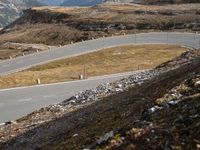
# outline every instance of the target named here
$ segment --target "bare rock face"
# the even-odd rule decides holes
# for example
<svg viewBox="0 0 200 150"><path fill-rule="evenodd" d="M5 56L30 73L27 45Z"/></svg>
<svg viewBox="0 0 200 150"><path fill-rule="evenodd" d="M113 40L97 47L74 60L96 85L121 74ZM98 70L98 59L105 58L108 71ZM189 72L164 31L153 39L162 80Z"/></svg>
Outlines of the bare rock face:
<svg viewBox="0 0 200 150"><path fill-rule="evenodd" d="M18 18L21 15L22 11L23 10L29 8L33 6L43 5L41 4L43 3L41 3L37 0L1 0L0 3L0 27L2 27L9 24L11 22Z"/></svg>

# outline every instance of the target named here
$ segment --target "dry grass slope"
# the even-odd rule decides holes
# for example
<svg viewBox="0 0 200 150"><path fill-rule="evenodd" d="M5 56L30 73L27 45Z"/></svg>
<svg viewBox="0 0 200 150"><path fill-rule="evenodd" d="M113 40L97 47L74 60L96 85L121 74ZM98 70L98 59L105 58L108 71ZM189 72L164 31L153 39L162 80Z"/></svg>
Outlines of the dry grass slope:
<svg viewBox="0 0 200 150"><path fill-rule="evenodd" d="M36 84L37 79L40 78L42 83L50 83L68 81L73 80L77 80L79 75L85 72L87 77L97 76L102 75L111 74L129 71L134 71L140 69L150 69L179 55L187 49L178 46L160 45L138 45L136 46L132 45L127 46L111 48L92 53L65 59L38 66L21 72L5 76L0 77L0 88L16 87L17 86L33 85Z"/></svg>

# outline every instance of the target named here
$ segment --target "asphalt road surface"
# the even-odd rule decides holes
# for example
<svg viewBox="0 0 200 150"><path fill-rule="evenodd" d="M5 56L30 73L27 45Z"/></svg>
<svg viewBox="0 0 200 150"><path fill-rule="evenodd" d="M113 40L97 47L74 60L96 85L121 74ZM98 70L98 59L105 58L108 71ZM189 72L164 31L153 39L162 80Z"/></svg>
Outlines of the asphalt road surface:
<svg viewBox="0 0 200 150"><path fill-rule="evenodd" d="M94 88L100 84L102 83L106 83L114 81L122 78L131 74L135 73L137 72L126 72L128 73L124 73L102 76L90 78L86 80L81 80L69 82L52 84L40 85L37 86L23 87L7 89L0 90L0 123L1 123L19 118L28 114L40 108L47 106L51 104L55 104L61 102L66 99L69 98L80 91L82 91L88 89Z"/></svg>
<svg viewBox="0 0 200 150"><path fill-rule="evenodd" d="M200 35L193 33L177 33L175 32L171 33L162 32L158 33L143 33L135 35L114 36L114 37L103 38L81 42L65 46L57 49L53 49L48 51L41 52L17 58L10 60L0 61L0 75L11 73L31 67L40 64L59 59L91 52L99 50L103 48L131 44L151 44L156 43L158 44L163 43L177 45L181 45L194 48L200 48ZM98 77L91 79L79 81L70 82L66 83L61 83L28 87L16 88L10 89L0 90L0 122L10 121L26 115L31 112L42 107L48 106L48 105L60 102L68 98L79 91L95 87L101 83L111 82L121 78L131 73L126 73L124 74L112 75L108 76Z"/></svg>
<svg viewBox="0 0 200 150"><path fill-rule="evenodd" d="M139 44L158 43L162 43L178 45L183 45L189 47L196 48L200 48L200 34L191 33L165 32L153 32L151 33L143 33L132 35L116 36L91 40L83 42L79 42L74 44L67 45L63 47L58 48L47 51L41 52L20 57L10 60L1 61L0 64L0 75L11 73L21 70L26 69L33 66L55 60L72 56L80 55L80 54L92 52L99 50L103 48L111 47L115 46L131 44Z"/></svg>

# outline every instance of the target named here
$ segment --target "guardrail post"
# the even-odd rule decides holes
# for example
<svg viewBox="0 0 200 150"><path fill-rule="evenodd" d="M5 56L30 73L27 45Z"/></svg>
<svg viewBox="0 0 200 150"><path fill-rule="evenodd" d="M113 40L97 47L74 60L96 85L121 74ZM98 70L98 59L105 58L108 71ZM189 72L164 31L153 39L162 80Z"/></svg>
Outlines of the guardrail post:
<svg viewBox="0 0 200 150"><path fill-rule="evenodd" d="M12 56L8 57L11 59L12 59Z"/></svg>

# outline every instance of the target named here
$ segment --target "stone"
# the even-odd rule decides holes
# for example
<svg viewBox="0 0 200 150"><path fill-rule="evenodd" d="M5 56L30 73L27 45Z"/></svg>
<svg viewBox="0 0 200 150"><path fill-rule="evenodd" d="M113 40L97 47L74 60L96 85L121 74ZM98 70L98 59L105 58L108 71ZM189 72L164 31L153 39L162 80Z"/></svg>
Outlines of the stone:
<svg viewBox="0 0 200 150"><path fill-rule="evenodd" d="M200 80L195 82L195 86L200 86Z"/></svg>
<svg viewBox="0 0 200 150"><path fill-rule="evenodd" d="M148 111L150 112L148 113L153 113L160 109L162 109L162 107L154 106L155 107L151 107Z"/></svg>
<svg viewBox="0 0 200 150"><path fill-rule="evenodd" d="M101 139L97 140L97 144L99 144L99 145L103 142L108 140L108 139L113 137L114 136L114 132L112 131L111 131L107 133L103 136L99 138Z"/></svg>
<svg viewBox="0 0 200 150"><path fill-rule="evenodd" d="M73 137L77 137L79 135L77 133L72 136Z"/></svg>
<svg viewBox="0 0 200 150"><path fill-rule="evenodd" d="M177 100L172 100L168 102L168 104L173 105L175 105L179 103L181 101Z"/></svg>

